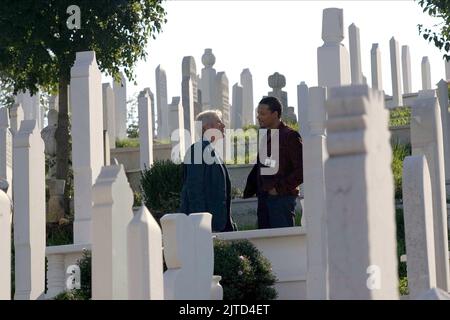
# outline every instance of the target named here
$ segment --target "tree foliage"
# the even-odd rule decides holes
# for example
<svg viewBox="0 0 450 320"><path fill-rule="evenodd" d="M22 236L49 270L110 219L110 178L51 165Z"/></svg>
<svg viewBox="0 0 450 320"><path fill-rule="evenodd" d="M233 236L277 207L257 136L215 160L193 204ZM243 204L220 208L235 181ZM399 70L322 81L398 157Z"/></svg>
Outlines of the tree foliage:
<svg viewBox="0 0 450 320"><path fill-rule="evenodd" d="M419 5L422 7L424 13L428 14L432 17L438 18L442 20L439 24L435 25L432 27L425 27L421 24L418 25L419 34L421 34L426 41L427 39L429 43L433 42L434 44L439 50L444 51L444 57L448 62L450 59L450 55L448 54L450 49L450 0L417 0Z"/></svg>
<svg viewBox="0 0 450 320"><path fill-rule="evenodd" d="M165 13L160 0L39 0L3 0L0 15L0 72L13 83L15 91L29 89L33 94L40 87L56 90L58 82L61 77L69 79L71 67L75 59L76 52L94 50L100 70L112 75L118 79L118 74L122 66L128 79L133 79L133 68L137 61L147 57L146 46L148 40L161 30L162 24L166 22ZM80 9L80 29L69 29L66 23L71 16L67 9L72 5L77 5Z"/></svg>

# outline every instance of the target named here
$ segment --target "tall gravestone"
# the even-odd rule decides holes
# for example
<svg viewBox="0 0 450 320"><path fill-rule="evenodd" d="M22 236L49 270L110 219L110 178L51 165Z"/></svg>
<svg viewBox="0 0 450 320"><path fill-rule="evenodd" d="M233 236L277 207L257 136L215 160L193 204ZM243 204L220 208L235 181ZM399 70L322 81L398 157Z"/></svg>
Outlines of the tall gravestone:
<svg viewBox="0 0 450 320"><path fill-rule="evenodd" d="M309 99L309 91L308 87L305 82L302 81L297 87L298 113L298 118L300 135L303 137L309 130L307 124L308 119Z"/></svg>
<svg viewBox="0 0 450 320"><path fill-rule="evenodd" d="M138 97L138 112L139 122L140 162L140 168L142 171L146 168L150 168L153 164L153 132L151 114L151 108L152 102L149 94L149 90L148 88L142 91L141 91Z"/></svg>
<svg viewBox="0 0 450 320"><path fill-rule="evenodd" d="M286 86L286 80L285 76L277 72L275 72L275 73L269 76L268 79L268 84L272 91L268 92L268 96L270 96L275 97L279 99L282 105L282 117L284 118L286 114L288 105L288 97L287 92L282 89Z"/></svg>
<svg viewBox="0 0 450 320"><path fill-rule="evenodd" d="M360 31L358 27L353 23L348 27L349 37L350 63L351 63L351 82L353 85L362 84L363 82L361 63L360 35Z"/></svg>
<svg viewBox="0 0 450 320"><path fill-rule="evenodd" d="M70 88L71 92L72 118L72 158L74 178L74 209L75 213L74 224L74 244L87 243L91 243L92 235L91 231L92 205L93 198L92 187L104 163L103 146L103 125L102 91L101 74L96 61L95 52L91 51L77 52L75 62L71 70L71 84Z"/></svg>
<svg viewBox="0 0 450 320"><path fill-rule="evenodd" d="M242 124L243 126L247 125L254 124L253 115L254 106L253 97L253 80L252 75L249 69L245 67L240 75L240 81L242 88Z"/></svg>
<svg viewBox="0 0 450 320"><path fill-rule="evenodd" d="M0 190L0 258L0 300L11 300L11 234L12 220L11 203L9 198L4 191Z"/></svg>
<svg viewBox="0 0 450 320"><path fill-rule="evenodd" d="M211 285L214 268L214 257L211 230L211 222L212 216L208 213L195 213L190 215L180 214L167 214L160 220L163 232L164 256L168 270L164 274L164 298L167 300L181 300L185 299L196 300L209 300L211 297Z"/></svg>
<svg viewBox="0 0 450 320"><path fill-rule="evenodd" d="M438 288L449 291L449 266L447 216L445 186L445 173L444 160L443 139L441 119L441 114L437 99L434 90L420 91L418 96L412 105L411 122L411 137L412 155L425 155L430 173L431 186L432 190L433 210L434 239L436 266L436 283Z"/></svg>
<svg viewBox="0 0 450 320"><path fill-rule="evenodd" d="M216 80L216 91L217 89L216 98L216 104L217 108L222 112L222 120L226 128L230 128L230 114L229 91L229 84L228 79L225 72L218 72Z"/></svg>
<svg viewBox="0 0 450 320"><path fill-rule="evenodd" d="M8 182L9 186L7 193L11 198L12 194L12 176L13 170L12 166L13 159L12 152L13 154L12 145L12 134L10 130L9 122L8 109L6 108L0 108L0 179L4 179Z"/></svg>
<svg viewBox="0 0 450 320"><path fill-rule="evenodd" d="M133 217L133 193L128 182L123 165L116 164L110 166L106 166L102 168L100 173L93 188L93 204L92 227L93 231L92 244L92 300L111 300L128 299L128 279L127 228Z"/></svg>
<svg viewBox="0 0 450 320"><path fill-rule="evenodd" d="M217 73L213 66L215 63L216 59L213 53L212 54L212 49L209 48L204 50L204 54L202 56L202 61L203 67L201 71L201 77L199 82L199 86L201 91L202 106L202 110L206 110L216 108L215 104L217 100L216 96L217 92L216 85L217 87Z"/></svg>
<svg viewBox="0 0 450 320"><path fill-rule="evenodd" d="M194 143L195 131L195 123L194 125L195 117L195 108L194 110L195 103L194 98L194 94L197 90L194 86L193 77L192 79L191 74L195 74L195 63L192 57L185 57L183 59L182 70L183 74L181 86L182 88L182 102L184 117L184 128L191 133L192 140L186 142L189 144ZM190 73L186 72L190 70ZM192 58L188 60L187 58ZM192 71L191 68L194 68ZM184 73L188 73L187 75Z"/></svg>
<svg viewBox="0 0 450 320"><path fill-rule="evenodd" d="M109 83L102 83L102 89L103 95L102 93L103 105L103 130L107 131L108 133L110 148L115 148L116 133L115 126L116 128L115 111L115 96L114 92Z"/></svg>
<svg viewBox="0 0 450 320"><path fill-rule="evenodd" d="M430 289L436 286L435 254L433 232L433 211L431 189L431 181L426 158L422 155L418 156L409 156L404 159L403 166L403 177L402 181L403 195L403 210L405 230L405 238L407 257L407 265L408 285L409 295L412 299L416 298Z"/></svg>
<svg viewBox="0 0 450 320"><path fill-rule="evenodd" d="M325 164L326 197L327 213L326 225L327 229L329 293L329 299L398 299L397 249L395 219L393 178L391 168L392 157L388 124L389 115L384 106L384 96L382 92L369 89L366 85L330 88L326 105L328 115L327 126L327 148L329 157Z"/></svg>
<svg viewBox="0 0 450 320"><path fill-rule="evenodd" d="M168 109L167 86L167 79L165 70L159 64L155 71L156 89L157 116L158 130L158 138L164 140L169 139L171 133L169 130L169 113Z"/></svg>
<svg viewBox="0 0 450 320"><path fill-rule="evenodd" d="M184 128L184 114L182 106L180 101L180 97L173 97L172 102L168 107L169 115L169 127L171 134L172 148L171 155L171 159L175 162L181 161L184 157L186 148L186 142Z"/></svg>
<svg viewBox="0 0 450 320"><path fill-rule="evenodd" d="M399 45L397 41L392 37L390 41L390 52L391 70L392 88L393 106L395 107L399 106L403 106L403 101L401 83L400 63L399 52Z"/></svg>
<svg viewBox="0 0 450 320"><path fill-rule="evenodd" d="M331 87L347 85L351 83L351 76L349 54L347 50L341 42L344 38L343 19L343 10L336 8L328 8L323 10L322 27L322 37L324 44L317 49L318 77L318 85L322 87Z"/></svg>
<svg viewBox="0 0 450 320"><path fill-rule="evenodd" d="M144 204L134 216L127 229L127 237L128 277L129 300L160 300L164 299L163 266L162 235L160 227Z"/></svg>
<svg viewBox="0 0 450 320"><path fill-rule="evenodd" d="M115 123L115 139L123 139L127 138L127 87L125 75L121 71L119 80L113 82L114 99L115 113L114 111Z"/></svg>
<svg viewBox="0 0 450 320"><path fill-rule="evenodd" d="M13 167L14 183L13 187L14 205L14 237L15 259L15 300L28 300L43 299L45 287L45 248L46 244L45 181L45 167L44 146L36 120L24 120L21 125L20 130L14 137L14 163Z"/></svg>
<svg viewBox="0 0 450 320"><path fill-rule="evenodd" d="M232 114L230 127L233 129L238 129L242 128L244 124L243 119L243 88L236 83L236 84L233 85L232 90L232 105L231 112Z"/></svg>
<svg viewBox="0 0 450 320"><path fill-rule="evenodd" d="M28 90L24 92L19 92L16 96L15 103L19 103L22 105L24 116L24 120L36 120L40 130L44 127L44 122L43 113L40 107L40 92L38 92L33 95L32 96Z"/></svg>
<svg viewBox="0 0 450 320"><path fill-rule="evenodd" d="M405 45L406 46L402 46L402 67L403 91L405 94L410 93L412 93L411 76L411 71L410 54L409 47Z"/></svg>
<svg viewBox="0 0 450 320"><path fill-rule="evenodd" d="M444 156L445 176L445 181L450 183L450 141L448 123L449 125L449 110L448 112L449 104L449 94L448 85L447 81L441 79L438 83L438 94L439 104L441 112L441 120L443 135Z"/></svg>
<svg viewBox="0 0 450 320"><path fill-rule="evenodd" d="M373 89L382 91L383 90L382 81L382 73L381 54L378 43L374 43L373 45L372 43L371 54L371 67L372 87Z"/></svg>
<svg viewBox="0 0 450 320"><path fill-rule="evenodd" d="M444 58L445 68L445 78L446 80L450 80L450 61L446 61Z"/></svg>
<svg viewBox="0 0 450 320"><path fill-rule="evenodd" d="M307 231L307 279L306 283L307 287L307 299L328 299L327 261L326 208L324 165L327 157L325 128L326 114L325 106L326 96L326 88L317 87L309 88L309 105L307 125L309 127L308 134L303 135L303 150L305 150L303 155L304 179L304 211Z"/></svg>
<svg viewBox="0 0 450 320"><path fill-rule="evenodd" d="M427 58L426 56L422 58L421 66L422 82L422 90L430 90L432 89L431 84L431 76L430 63L428 57Z"/></svg>
<svg viewBox="0 0 450 320"><path fill-rule="evenodd" d="M17 132L19 131L21 122L24 120L24 115L22 106L20 103L16 103L11 107L10 114L11 131L13 135Z"/></svg>

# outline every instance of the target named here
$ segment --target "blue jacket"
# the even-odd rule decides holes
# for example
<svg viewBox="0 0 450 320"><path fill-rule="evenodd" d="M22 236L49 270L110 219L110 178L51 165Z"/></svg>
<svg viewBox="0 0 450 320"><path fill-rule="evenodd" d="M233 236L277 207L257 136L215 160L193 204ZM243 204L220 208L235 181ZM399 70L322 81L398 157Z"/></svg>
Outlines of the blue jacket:
<svg viewBox="0 0 450 320"><path fill-rule="evenodd" d="M183 173L184 181L181 193L181 212L187 214L201 212L208 212L212 214L212 232L234 231L231 216L231 184L228 172L222 160L218 157L209 141L204 140L194 143L188 150L185 157L183 167ZM194 160L197 160L195 164Z"/></svg>

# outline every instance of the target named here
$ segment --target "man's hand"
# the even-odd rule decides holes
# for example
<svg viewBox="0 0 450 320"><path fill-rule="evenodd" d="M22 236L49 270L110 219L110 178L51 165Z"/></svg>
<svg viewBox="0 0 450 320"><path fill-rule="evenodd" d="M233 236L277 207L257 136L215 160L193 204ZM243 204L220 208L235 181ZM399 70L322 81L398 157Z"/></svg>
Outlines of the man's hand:
<svg viewBox="0 0 450 320"><path fill-rule="evenodd" d="M271 195L278 195L278 194L275 188L272 188L271 191L270 189L268 193Z"/></svg>

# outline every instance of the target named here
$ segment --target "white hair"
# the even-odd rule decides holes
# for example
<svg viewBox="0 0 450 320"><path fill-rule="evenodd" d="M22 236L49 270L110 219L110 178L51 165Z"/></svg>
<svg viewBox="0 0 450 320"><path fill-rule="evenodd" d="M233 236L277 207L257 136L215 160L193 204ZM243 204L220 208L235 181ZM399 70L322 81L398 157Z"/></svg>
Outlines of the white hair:
<svg viewBox="0 0 450 320"><path fill-rule="evenodd" d="M196 117L196 121L200 121L202 124L202 129L206 128L204 127L210 124L214 124L217 119L221 120L222 122L222 112L219 110L205 110L197 115Z"/></svg>

